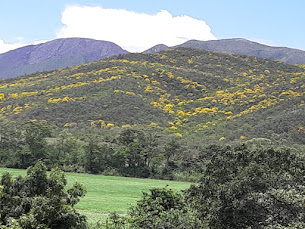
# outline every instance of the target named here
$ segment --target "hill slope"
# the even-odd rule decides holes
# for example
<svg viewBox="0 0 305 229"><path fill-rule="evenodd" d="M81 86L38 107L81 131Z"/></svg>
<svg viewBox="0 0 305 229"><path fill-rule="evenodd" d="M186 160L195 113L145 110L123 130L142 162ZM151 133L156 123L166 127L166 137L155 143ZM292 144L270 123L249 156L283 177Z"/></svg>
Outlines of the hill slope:
<svg viewBox="0 0 305 229"><path fill-rule="evenodd" d="M127 52L117 45L111 42L92 40L93 39L77 38L66 38L64 39L57 39L42 44L26 46L0 55L0 78L8 78L19 75L27 74L40 71L44 71L58 69L93 61L107 57L127 53Z"/></svg>
<svg viewBox="0 0 305 229"><path fill-rule="evenodd" d="M148 125L163 128L170 133L200 141L204 138L206 142L211 142L261 137L280 139L301 143L305 141L304 123L305 117L305 79L305 71L304 67L253 57L238 56L188 48L177 48L153 54L128 54L56 71L38 73L25 77L4 80L0 81L0 115L3 119L26 120L45 120L64 128L81 128L85 127L104 128L126 127L132 125Z"/></svg>

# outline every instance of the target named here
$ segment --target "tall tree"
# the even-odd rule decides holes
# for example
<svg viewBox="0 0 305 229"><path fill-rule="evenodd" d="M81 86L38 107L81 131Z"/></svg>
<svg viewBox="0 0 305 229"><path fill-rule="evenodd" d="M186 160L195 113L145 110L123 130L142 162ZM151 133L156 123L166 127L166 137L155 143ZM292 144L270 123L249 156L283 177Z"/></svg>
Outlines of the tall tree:
<svg viewBox="0 0 305 229"><path fill-rule="evenodd" d="M37 160L46 158L47 154L47 143L45 139L46 137L50 137L51 135L51 129L44 123L31 122L27 122L24 126L24 135L26 146L28 147L30 154L31 152L30 159L22 166L25 168L30 165L31 165L37 161Z"/></svg>

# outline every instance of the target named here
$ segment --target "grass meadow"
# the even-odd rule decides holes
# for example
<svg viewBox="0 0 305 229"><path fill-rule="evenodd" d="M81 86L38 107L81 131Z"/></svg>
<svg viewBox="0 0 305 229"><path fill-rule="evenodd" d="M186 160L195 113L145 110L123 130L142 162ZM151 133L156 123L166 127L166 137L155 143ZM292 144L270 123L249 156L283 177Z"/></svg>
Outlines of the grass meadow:
<svg viewBox="0 0 305 229"><path fill-rule="evenodd" d="M80 200L80 201L75 207L77 210L88 217L89 221L94 222L100 220L105 220L107 214L114 211L122 214L127 213L129 207L136 204L136 201L140 199L143 192L147 192L152 188L161 188L167 186L173 190L178 192L189 187L191 183L185 182L168 181L162 180L144 179L108 176L87 174L65 173L66 178L68 182L68 187L71 187L74 182L78 182L84 185L87 191L86 196ZM0 168L0 175L7 171L14 176L22 175L23 177L26 173L26 170Z"/></svg>

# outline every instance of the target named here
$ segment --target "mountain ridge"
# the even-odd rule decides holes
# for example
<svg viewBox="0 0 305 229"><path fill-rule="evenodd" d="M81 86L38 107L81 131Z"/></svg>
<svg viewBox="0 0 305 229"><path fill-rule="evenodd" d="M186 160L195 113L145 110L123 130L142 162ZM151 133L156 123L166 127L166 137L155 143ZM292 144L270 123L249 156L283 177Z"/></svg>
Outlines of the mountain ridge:
<svg viewBox="0 0 305 229"><path fill-rule="evenodd" d="M54 70L93 61L104 58L127 53L128 52L112 42L95 40L84 38L62 38L35 45L31 45L23 47L0 54L0 78L8 78L20 75L28 74L41 71ZM190 40L177 46L169 47L163 44L156 45L142 53L156 53L171 48L186 47L204 49L209 51L213 51L238 55L254 56L267 59L276 60L292 64L305 64L305 51L301 50L284 47L275 47L266 45L240 38L234 38L232 39L225 39L206 41Z"/></svg>
<svg viewBox="0 0 305 229"><path fill-rule="evenodd" d="M291 64L305 64L305 51L297 49L285 47L277 47L265 45L257 42L252 41L242 38L233 38L231 39L223 39L206 41L192 40L186 41L185 43L167 48L173 48L184 47L197 48L212 51L220 52L237 55L255 56L259 58L263 58L280 61ZM158 47L158 44L152 48L143 52L153 53L154 47Z"/></svg>
<svg viewBox="0 0 305 229"><path fill-rule="evenodd" d="M19 75L28 74L39 71L53 70L81 64L116 55L128 53L128 52L112 42L95 40L84 38L60 38L36 45L31 45L23 47L0 54L0 78L8 78Z"/></svg>

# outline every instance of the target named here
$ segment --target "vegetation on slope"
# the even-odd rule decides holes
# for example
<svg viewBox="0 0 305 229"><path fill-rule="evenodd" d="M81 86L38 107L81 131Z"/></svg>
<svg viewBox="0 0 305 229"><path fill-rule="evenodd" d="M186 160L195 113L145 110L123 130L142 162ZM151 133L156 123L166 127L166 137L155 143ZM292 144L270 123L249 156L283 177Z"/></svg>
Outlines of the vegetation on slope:
<svg viewBox="0 0 305 229"><path fill-rule="evenodd" d="M129 54L56 71L39 73L13 79L0 81L0 115L2 119L19 120L44 120L60 127L79 129L86 127L97 128L104 128L127 127L136 125L157 126L177 136L204 137L208 143L240 139L249 139L257 137L264 137L276 140L284 138L291 142L304 143L304 124L304 86L305 69L301 66L291 65L254 57L236 56L187 48L171 49L156 54Z"/></svg>

